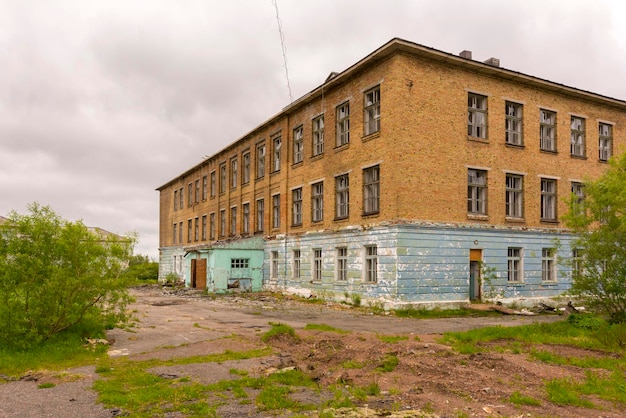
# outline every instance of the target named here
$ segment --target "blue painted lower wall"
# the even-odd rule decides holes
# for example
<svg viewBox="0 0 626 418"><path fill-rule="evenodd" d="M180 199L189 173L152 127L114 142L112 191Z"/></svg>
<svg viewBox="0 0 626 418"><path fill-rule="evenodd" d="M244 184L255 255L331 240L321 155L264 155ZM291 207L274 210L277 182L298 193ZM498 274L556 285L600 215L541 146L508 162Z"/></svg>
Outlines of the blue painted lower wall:
<svg viewBox="0 0 626 418"><path fill-rule="evenodd" d="M572 236L564 230L503 227L423 223L386 224L370 228L351 227L338 231L324 231L267 238L254 237L223 244L217 243L202 249L162 249L160 275L167 274L168 266L177 268L189 284L189 259L199 257L207 257L207 288L211 291L221 291L226 283L240 273L232 271L229 264L232 258L250 258L254 283L251 290L269 289L290 291L330 299L350 301L357 297L364 303L378 304L390 309L408 305L434 306L443 304L458 305L470 302L470 254L480 257L481 280L477 282L481 299L532 304L539 300L557 296L568 290L571 284L571 271L562 261L570 259ZM519 268L521 280L514 282L509 281L509 248L517 248L520 255ZM544 249L554 250L552 280L546 281L542 272L544 265ZM340 248L345 261L345 276L341 277L338 260ZM172 261L186 253L184 265L173 266ZM375 256L367 256L368 247L375 248ZM374 261L374 273L367 271ZM376 281L367 281L373 274ZM295 258L297 251L300 255L299 262Z"/></svg>

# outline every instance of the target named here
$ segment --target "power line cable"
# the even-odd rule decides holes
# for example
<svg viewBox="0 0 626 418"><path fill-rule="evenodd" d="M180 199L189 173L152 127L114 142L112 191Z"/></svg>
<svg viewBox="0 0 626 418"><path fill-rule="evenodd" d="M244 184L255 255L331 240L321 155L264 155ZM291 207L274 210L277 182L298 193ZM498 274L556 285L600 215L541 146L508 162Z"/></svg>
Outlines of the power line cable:
<svg viewBox="0 0 626 418"><path fill-rule="evenodd" d="M294 102L293 101L292 94L289 77L287 62L286 48L285 44L284 35L282 28L282 23L279 16L279 10L277 0L272 0L272 4L274 5L276 12L276 16L281 44L282 51L284 63L285 73L285 77L287 81L287 87L288 87L290 103Z"/></svg>

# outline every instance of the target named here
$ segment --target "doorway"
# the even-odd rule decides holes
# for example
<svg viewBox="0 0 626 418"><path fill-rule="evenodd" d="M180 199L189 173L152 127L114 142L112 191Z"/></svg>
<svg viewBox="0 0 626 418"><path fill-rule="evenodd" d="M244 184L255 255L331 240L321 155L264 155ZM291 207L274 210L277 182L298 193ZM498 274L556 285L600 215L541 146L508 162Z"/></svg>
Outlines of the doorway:
<svg viewBox="0 0 626 418"><path fill-rule="evenodd" d="M481 300L481 270L480 266L482 259L482 249L470 249L470 260L469 271L470 275L469 280L469 293L470 301Z"/></svg>

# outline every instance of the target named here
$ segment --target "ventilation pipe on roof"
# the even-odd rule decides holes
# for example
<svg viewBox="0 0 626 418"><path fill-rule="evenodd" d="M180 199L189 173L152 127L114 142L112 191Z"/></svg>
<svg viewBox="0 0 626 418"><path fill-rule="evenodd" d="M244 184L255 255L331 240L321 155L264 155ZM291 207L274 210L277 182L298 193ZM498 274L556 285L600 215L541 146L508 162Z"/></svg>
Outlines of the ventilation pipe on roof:
<svg viewBox="0 0 626 418"><path fill-rule="evenodd" d="M467 59L472 59L472 51L466 50L464 50L459 53L460 58L461 57Z"/></svg>
<svg viewBox="0 0 626 418"><path fill-rule="evenodd" d="M484 63L491 66L498 67L500 66L500 60L497 58L492 57L484 61Z"/></svg>

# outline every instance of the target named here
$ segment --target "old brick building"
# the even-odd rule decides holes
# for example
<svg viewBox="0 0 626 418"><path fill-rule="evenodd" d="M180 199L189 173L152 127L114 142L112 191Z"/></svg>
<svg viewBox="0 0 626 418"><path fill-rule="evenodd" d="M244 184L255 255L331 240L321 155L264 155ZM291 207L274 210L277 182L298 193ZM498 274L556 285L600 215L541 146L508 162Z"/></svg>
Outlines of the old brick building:
<svg viewBox="0 0 626 418"><path fill-rule="evenodd" d="M395 38L341 73L332 73L322 85L285 107L282 111L224 149L158 188L160 195L160 277L172 272L185 278L189 285L219 292L231 288L258 290L265 287L309 291L319 296L338 299L355 297L392 306L413 303L458 303L487 296L515 301L554 296L569 288L570 272L559 260L572 258L571 237L559 219L572 192L583 196L582 182L605 172L610 155L626 150L626 102L501 68L497 59L476 62L466 50L457 56Z"/></svg>

